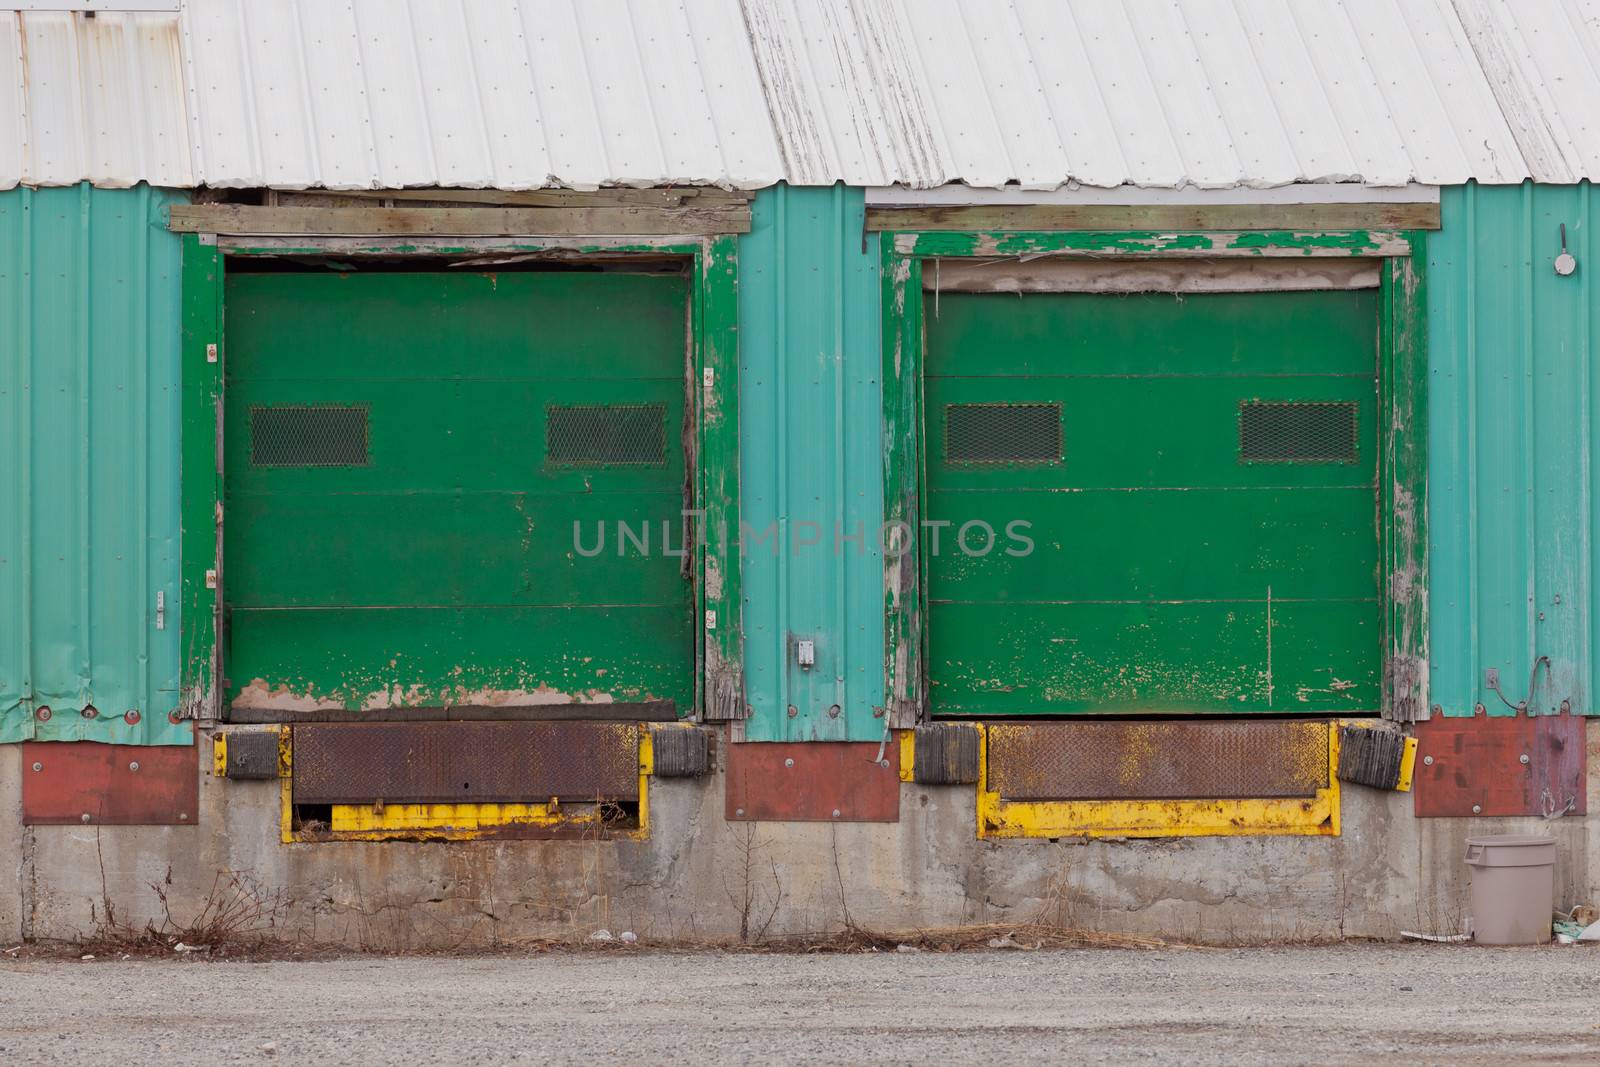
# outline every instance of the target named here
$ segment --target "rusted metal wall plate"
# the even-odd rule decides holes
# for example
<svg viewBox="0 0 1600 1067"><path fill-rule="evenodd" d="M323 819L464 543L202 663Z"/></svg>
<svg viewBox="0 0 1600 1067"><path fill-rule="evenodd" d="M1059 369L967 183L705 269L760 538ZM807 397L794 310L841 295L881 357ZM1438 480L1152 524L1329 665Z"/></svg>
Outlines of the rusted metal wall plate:
<svg viewBox="0 0 1600 1067"><path fill-rule="evenodd" d="M632 723L558 722L446 722L410 723L305 724L292 727L292 778L296 804L400 802L431 803L500 803L536 801L637 800L639 796L638 727Z"/></svg>
<svg viewBox="0 0 1600 1067"><path fill-rule="evenodd" d="M726 818L731 821L898 822L899 809L899 744L828 742L748 742L727 745Z"/></svg>
<svg viewBox="0 0 1600 1067"><path fill-rule="evenodd" d="M987 789L1009 800L1201 799L1309 797L1329 784L1329 729L1325 720L1300 721L990 723L987 728Z"/></svg>
<svg viewBox="0 0 1600 1067"><path fill-rule="evenodd" d="M1480 714L1469 717L1436 716L1415 725L1418 748L1414 777L1414 812L1417 817L1523 816L1546 815L1565 810L1569 814L1586 815L1586 760L1583 717L1569 714L1496 716Z"/></svg>
<svg viewBox="0 0 1600 1067"><path fill-rule="evenodd" d="M80 742L24 742L21 747L23 766L22 807L24 825L88 824L93 825L194 825L198 820L199 764L196 746L117 745L84 741Z"/></svg>

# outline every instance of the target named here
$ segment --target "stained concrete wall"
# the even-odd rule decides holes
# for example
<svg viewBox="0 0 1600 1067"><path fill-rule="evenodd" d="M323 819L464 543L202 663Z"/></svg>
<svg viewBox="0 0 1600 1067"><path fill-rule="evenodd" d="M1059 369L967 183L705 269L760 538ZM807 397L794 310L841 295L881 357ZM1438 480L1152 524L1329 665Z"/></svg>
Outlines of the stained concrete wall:
<svg viewBox="0 0 1600 1067"><path fill-rule="evenodd" d="M1344 789L1341 837L1254 837L1145 840L978 841L973 788L902 786L901 819L895 824L728 824L723 819L723 778L653 781L649 840L437 843L281 843L277 782L227 782L202 771L201 818L196 827L20 827L20 746L0 746L0 938L69 938L94 934L112 908L118 922L135 927L162 918L162 894L179 924L194 920L221 872L241 872L266 894L284 897L281 936L389 950L447 947L632 929L646 940L727 938L739 933L745 873L752 879L750 926L774 935L836 931L849 921L886 931L1040 919L1097 930L1209 941L1250 942L1357 937L1394 938L1403 928L1453 932L1466 920L1464 838L1485 832L1549 832L1558 839L1557 899L1563 904L1600 901L1600 819L1414 819L1411 796L1351 787ZM1589 726L1590 768L1600 767L1599 721ZM1600 811L1600 776L1590 772L1590 810Z"/></svg>

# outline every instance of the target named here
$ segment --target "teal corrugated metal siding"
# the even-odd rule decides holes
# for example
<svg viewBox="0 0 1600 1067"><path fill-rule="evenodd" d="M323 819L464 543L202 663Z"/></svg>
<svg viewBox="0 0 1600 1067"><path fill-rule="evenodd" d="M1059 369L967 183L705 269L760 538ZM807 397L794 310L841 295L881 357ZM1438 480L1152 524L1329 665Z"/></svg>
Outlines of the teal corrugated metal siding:
<svg viewBox="0 0 1600 1067"><path fill-rule="evenodd" d="M0 512L0 743L34 736L167 743L188 737L165 719L177 702L179 244L161 218L174 195L150 189L96 190L83 187L0 193L0 412L0 490L13 505ZM1519 699L1536 656L1549 655L1553 672L1540 682L1535 706L1590 711L1597 670L1593 458L1600 262L1592 187L1527 186L1446 188L1443 231L1429 235L1431 699L1447 713L1508 710L1482 686L1484 667L1497 667L1513 700ZM746 663L751 739L877 739L882 691L880 315L877 260L861 251L862 191L778 187L756 197L753 232L740 240L741 454L744 523L758 535L777 525L779 536L745 547ZM1580 269L1565 279L1552 270L1563 222ZM815 640L817 666L799 670L791 643ZM166 629L155 629L156 592L166 593ZM32 715L43 704L54 712L45 724ZM134 728L121 718L131 708L142 714Z"/></svg>
<svg viewBox="0 0 1600 1067"><path fill-rule="evenodd" d="M1596 663L1592 621L1600 607L1594 582L1595 312L1600 301L1600 240L1595 239L1597 199L1592 186L1537 186L1459 187L1443 191L1443 230L1428 237L1429 423L1431 700L1447 714L1469 713L1481 701L1492 714L1511 712L1483 683L1485 668L1497 668L1512 703L1522 700L1536 657L1550 656L1551 675L1539 679L1533 707L1550 712L1569 699L1575 711L1592 713ZM1563 223L1579 270L1564 278L1553 272Z"/></svg>
<svg viewBox="0 0 1600 1067"><path fill-rule="evenodd" d="M0 741L84 739L130 743L181 743L191 734L166 718L178 703L178 554L180 243L165 227L164 208L178 197L149 187L107 191L82 186L44 190L15 189L0 194L0 330L6 345L0 367L0 522ZM156 630L156 593L166 597L165 628ZM48 706L49 721L36 721L35 709ZM136 725L123 718L130 709L140 712ZM86 705L98 710L96 719L83 717Z"/></svg>
<svg viewBox="0 0 1600 1067"><path fill-rule="evenodd" d="M878 260L863 250L864 193L853 188L778 188L762 190L754 202L752 232L740 240L741 522L758 537L776 524L777 537L744 545L744 609L747 700L752 709L745 735L752 740L877 740L885 725L873 712L883 704L882 491L880 290ZM793 641L814 640L816 663L809 671L796 667Z"/></svg>

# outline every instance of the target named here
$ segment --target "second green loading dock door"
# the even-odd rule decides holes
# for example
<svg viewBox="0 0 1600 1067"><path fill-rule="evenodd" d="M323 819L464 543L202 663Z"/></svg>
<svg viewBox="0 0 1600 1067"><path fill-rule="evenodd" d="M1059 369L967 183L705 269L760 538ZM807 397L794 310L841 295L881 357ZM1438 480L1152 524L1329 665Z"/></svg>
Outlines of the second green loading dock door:
<svg viewBox="0 0 1600 1067"><path fill-rule="evenodd" d="M664 527L681 552L685 477L683 441L688 280L682 275L580 272L242 273L230 271L226 284L225 654L232 705L286 709L669 701L683 714L693 705L692 587L681 557L663 550ZM633 538L619 547L618 523L626 524Z"/></svg>
<svg viewBox="0 0 1600 1067"><path fill-rule="evenodd" d="M944 294L926 301L925 478L927 634L931 709L937 714L1166 713L1319 713L1373 711L1379 708L1382 647L1377 486L1378 302L1374 288L1292 292Z"/></svg>

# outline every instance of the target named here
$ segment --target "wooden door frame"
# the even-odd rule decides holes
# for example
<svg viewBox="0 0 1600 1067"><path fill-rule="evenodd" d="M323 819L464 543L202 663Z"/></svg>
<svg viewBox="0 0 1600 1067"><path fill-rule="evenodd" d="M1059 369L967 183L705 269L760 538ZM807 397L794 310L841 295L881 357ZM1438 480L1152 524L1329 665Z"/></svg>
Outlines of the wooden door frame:
<svg viewBox="0 0 1600 1067"><path fill-rule="evenodd" d="M909 537L902 552L884 550L885 695L891 727L908 728L928 719L926 564L919 547L925 467L922 431L924 332L922 274L925 261L949 258L1054 255L1088 259L1266 257L1381 257L1379 298L1379 446L1381 595L1385 599L1382 716L1404 722L1428 717L1427 370L1424 231L1358 230L1313 233L1278 231L1107 232L1103 231L962 232L956 231L882 231L884 538Z"/></svg>
<svg viewBox="0 0 1600 1067"><path fill-rule="evenodd" d="M696 503L700 512L694 606L699 623L695 651L695 719L728 719L744 717L741 568L737 542L739 506L737 300L737 238L732 235L594 238L514 237L260 237L188 232L183 237L182 278L181 526L180 557L181 716L211 722L225 718L223 646L219 639L224 601L224 541L223 370L226 359L224 287L227 257L337 254L429 257L556 253L574 259L630 253L684 257L691 262L689 394L696 398L693 466Z"/></svg>

